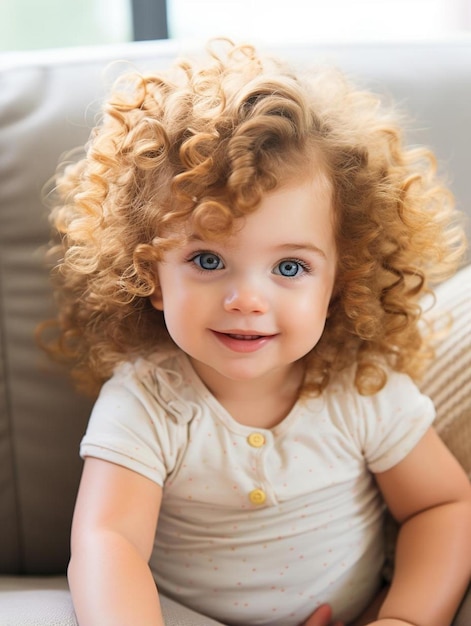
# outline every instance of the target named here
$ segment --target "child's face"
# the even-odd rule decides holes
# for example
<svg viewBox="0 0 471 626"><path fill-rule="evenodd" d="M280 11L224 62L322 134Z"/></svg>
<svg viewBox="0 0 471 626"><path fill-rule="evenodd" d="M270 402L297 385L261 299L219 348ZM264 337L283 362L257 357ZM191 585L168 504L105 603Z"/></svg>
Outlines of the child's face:
<svg viewBox="0 0 471 626"><path fill-rule="evenodd" d="M189 355L203 382L216 374L231 380L256 380L285 372L316 345L323 331L334 282L336 266L336 253L332 221L331 192L325 177L319 175L299 183L294 183L265 195L259 208L237 225L234 234L222 241L205 241L189 233L189 240L184 244L167 252L157 268L161 291L150 297L155 309L163 310L168 331L176 344Z"/></svg>

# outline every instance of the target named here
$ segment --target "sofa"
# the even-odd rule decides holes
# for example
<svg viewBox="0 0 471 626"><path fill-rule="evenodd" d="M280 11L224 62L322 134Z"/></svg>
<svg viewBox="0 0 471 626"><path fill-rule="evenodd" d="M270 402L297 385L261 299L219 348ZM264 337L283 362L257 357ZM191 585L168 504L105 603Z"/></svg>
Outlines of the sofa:
<svg viewBox="0 0 471 626"><path fill-rule="evenodd" d="M63 369L51 363L37 345L34 332L39 322L51 316L53 305L43 253L50 233L41 192L62 154L85 141L99 113L101 96L118 74L133 67L145 69L166 67L176 55L195 45L172 41L130 43L116 46L2 54L0 58L0 626L77 626L65 576L69 553L69 536L73 506L81 470L78 448L88 420L91 402L74 391ZM438 167L448 179L460 209L471 218L471 39L407 43L369 43L278 46L274 52L301 64L333 64L342 68L358 83L396 101L408 119L407 141L430 145L438 156ZM471 477L471 265L465 265L457 275L438 289L437 304L430 313L444 329L437 340L436 355L421 385L437 404L437 429ZM216 623L164 599L166 624L205 626ZM471 626L471 594L465 598L453 626ZM471 234L470 219L466 230Z"/></svg>

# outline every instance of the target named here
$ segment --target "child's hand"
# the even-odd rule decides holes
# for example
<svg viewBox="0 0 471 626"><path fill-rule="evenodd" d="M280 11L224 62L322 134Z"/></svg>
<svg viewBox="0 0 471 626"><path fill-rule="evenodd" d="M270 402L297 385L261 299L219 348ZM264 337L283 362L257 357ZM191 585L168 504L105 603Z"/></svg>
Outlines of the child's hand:
<svg viewBox="0 0 471 626"><path fill-rule="evenodd" d="M332 622L332 612L331 608L328 604L324 604L314 611L314 612L301 626L345 626L342 622L338 621Z"/></svg>

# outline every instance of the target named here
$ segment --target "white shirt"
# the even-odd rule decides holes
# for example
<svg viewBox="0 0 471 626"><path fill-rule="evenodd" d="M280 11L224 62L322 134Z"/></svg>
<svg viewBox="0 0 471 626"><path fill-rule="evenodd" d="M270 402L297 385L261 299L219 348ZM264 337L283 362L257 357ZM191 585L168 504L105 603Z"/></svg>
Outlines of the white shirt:
<svg viewBox="0 0 471 626"><path fill-rule="evenodd" d="M95 406L81 448L81 455L97 457L127 467L163 486L163 498L151 565L160 592L227 624L263 624L293 626L307 618L320 603L332 603L335 618L349 622L368 604L380 584L383 559L382 501L371 474L392 468L412 450L435 418L432 404L405 375L390 373L386 387L373 396L361 396L354 390L351 371L344 374L319 397L299 401L284 420L273 429L253 429L235 421L204 386L184 354L178 352L122 365L104 386Z"/></svg>

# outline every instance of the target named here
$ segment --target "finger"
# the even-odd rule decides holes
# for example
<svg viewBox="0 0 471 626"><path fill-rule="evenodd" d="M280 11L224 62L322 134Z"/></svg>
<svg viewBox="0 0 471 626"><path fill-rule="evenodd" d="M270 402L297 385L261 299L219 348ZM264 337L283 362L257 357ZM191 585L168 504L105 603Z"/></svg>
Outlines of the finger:
<svg viewBox="0 0 471 626"><path fill-rule="evenodd" d="M313 613L306 621L302 626L330 626L332 617L332 612L331 608L327 603L318 607Z"/></svg>

